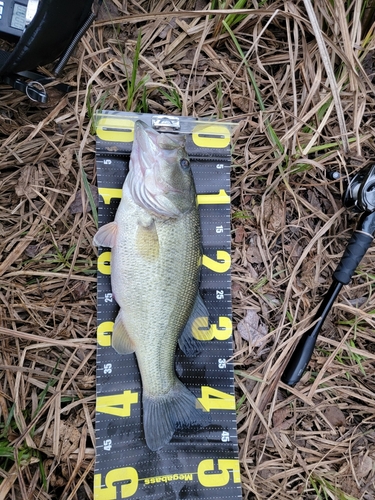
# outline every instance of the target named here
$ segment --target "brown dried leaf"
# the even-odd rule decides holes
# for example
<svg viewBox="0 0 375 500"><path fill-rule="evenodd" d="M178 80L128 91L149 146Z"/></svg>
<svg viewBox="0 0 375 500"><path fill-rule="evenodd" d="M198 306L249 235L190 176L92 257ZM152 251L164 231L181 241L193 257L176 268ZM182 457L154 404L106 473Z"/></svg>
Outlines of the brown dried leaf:
<svg viewBox="0 0 375 500"><path fill-rule="evenodd" d="M72 166L73 155L73 151L71 148L67 148L61 155L59 159L59 166L61 175L65 176L68 175Z"/></svg>
<svg viewBox="0 0 375 500"><path fill-rule="evenodd" d="M20 197L25 196L30 199L34 199L38 197L38 193L39 189L45 185L45 180L42 174L36 166L32 165L27 165L21 169L21 173L16 186L15 189L16 194Z"/></svg>
<svg viewBox="0 0 375 500"><path fill-rule="evenodd" d="M263 262L263 259L261 254L258 248L255 244L250 244L247 249L246 254L247 261L253 264L259 264Z"/></svg>
<svg viewBox="0 0 375 500"><path fill-rule="evenodd" d="M374 464L374 463L371 457L367 454L363 456L357 456L353 458L353 464L357 478L360 479L360 478L364 478L372 471Z"/></svg>
<svg viewBox="0 0 375 500"><path fill-rule="evenodd" d="M325 410L324 415L330 423L332 426L337 427L346 426L346 418L344 414L341 410L341 409L336 406L330 406Z"/></svg>
<svg viewBox="0 0 375 500"><path fill-rule="evenodd" d="M82 194L82 190L78 190L78 191L72 204L70 205L69 210L71 214L83 213L83 209ZM90 189L94 199L96 206L98 203L98 189L96 186L90 185ZM87 203L87 211L91 211L91 207L89 203ZM86 193L84 193L84 200L88 199L87 198Z"/></svg>
<svg viewBox="0 0 375 500"><path fill-rule="evenodd" d="M262 345L264 341L264 337L267 335L268 331L267 327L261 321L256 311L249 309L246 314L245 318L240 321L237 326L238 331L243 339L249 342L252 347L257 347Z"/></svg>
<svg viewBox="0 0 375 500"><path fill-rule="evenodd" d="M277 410L273 413L273 419L272 419L274 428L275 427L279 427L286 421L287 417L290 417L291 413L289 407L284 407Z"/></svg>

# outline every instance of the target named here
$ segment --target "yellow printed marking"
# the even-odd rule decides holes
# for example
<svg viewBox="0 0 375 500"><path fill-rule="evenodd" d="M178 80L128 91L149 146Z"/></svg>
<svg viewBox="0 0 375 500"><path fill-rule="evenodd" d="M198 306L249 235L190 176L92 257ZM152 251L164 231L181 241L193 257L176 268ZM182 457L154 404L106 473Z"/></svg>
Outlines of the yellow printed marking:
<svg viewBox="0 0 375 500"><path fill-rule="evenodd" d="M98 258L97 265L98 270L101 274L106 275L110 275L111 273L111 254L110 250L105 252L101 253Z"/></svg>
<svg viewBox="0 0 375 500"><path fill-rule="evenodd" d="M240 470L239 461L236 459L218 459L216 468L214 459L205 459L199 463L197 471L200 484L205 487L221 487L227 485L231 479L230 471L232 472L233 482L238 484L240 481Z"/></svg>
<svg viewBox="0 0 375 500"><path fill-rule="evenodd" d="M100 346L105 347L110 347L111 345L111 333L113 332L114 322L110 321L107 321L102 323L98 325L97 330L97 341Z"/></svg>
<svg viewBox="0 0 375 500"><path fill-rule="evenodd" d="M121 117L105 116L104 115L98 120L96 132L99 138L104 141L117 142L121 142L128 143L133 142L134 138L134 121Z"/></svg>
<svg viewBox="0 0 375 500"><path fill-rule="evenodd" d="M138 393L129 390L125 390L122 394L118 394L106 396L98 396L97 399L96 408L97 412L104 413L116 416L123 417L129 417L131 413L131 405L138 403Z"/></svg>
<svg viewBox="0 0 375 500"><path fill-rule="evenodd" d="M221 316L218 319L218 325L214 324L209 325L209 318L205 317L200 317L195 319L192 326L192 334L195 339L203 341L209 341L213 339L220 340L226 340L231 337L232 333L232 322L230 318Z"/></svg>
<svg viewBox="0 0 375 500"><path fill-rule="evenodd" d="M124 467L111 470L106 474L104 488L102 484L102 474L94 474L94 500L117 500L118 498L125 499L134 495L138 488L138 474L135 468L129 467Z"/></svg>
<svg viewBox="0 0 375 500"><path fill-rule="evenodd" d="M205 255L202 256L202 264L209 269L217 273L224 273L230 269L231 261L231 255L227 252L222 250L218 250L216 256L217 260L216 261Z"/></svg>
<svg viewBox="0 0 375 500"><path fill-rule="evenodd" d="M228 394L219 390L213 388L209 386L202 386L201 389L202 397L197 399L202 405L206 411L217 410L235 410L235 399L234 395Z"/></svg>
<svg viewBox="0 0 375 500"><path fill-rule="evenodd" d="M197 203L198 205L207 204L229 204L230 202L230 197L223 188L216 194L201 194L197 195Z"/></svg>
<svg viewBox="0 0 375 500"><path fill-rule="evenodd" d="M110 204L112 198L122 199L122 189L103 187L105 188L99 188L98 190L100 197L101 195L105 204Z"/></svg>
<svg viewBox="0 0 375 500"><path fill-rule="evenodd" d="M191 473L182 473L178 474L172 474L168 475L151 477L147 478L144 479L144 484L146 485L155 484L163 482L164 483L172 481L180 480L187 481L192 481L193 479L193 474Z"/></svg>
<svg viewBox="0 0 375 500"><path fill-rule="evenodd" d="M223 125L211 124L199 124L192 130L192 139L195 145L199 147L206 148L223 148L227 147L230 143L230 131L227 127Z"/></svg>

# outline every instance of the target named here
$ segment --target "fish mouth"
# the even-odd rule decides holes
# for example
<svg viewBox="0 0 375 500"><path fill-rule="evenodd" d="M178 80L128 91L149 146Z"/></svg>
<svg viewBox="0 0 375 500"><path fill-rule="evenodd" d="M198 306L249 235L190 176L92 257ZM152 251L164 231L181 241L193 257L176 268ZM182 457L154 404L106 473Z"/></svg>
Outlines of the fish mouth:
<svg viewBox="0 0 375 500"><path fill-rule="evenodd" d="M184 195L184 191L166 181L163 175L163 170L175 168L179 153L184 149L186 137L167 133L161 134L140 120L136 120L134 130L134 140L129 165L129 173L125 182L125 187L135 203L150 212L158 216L175 218L184 213L172 200L173 196Z"/></svg>

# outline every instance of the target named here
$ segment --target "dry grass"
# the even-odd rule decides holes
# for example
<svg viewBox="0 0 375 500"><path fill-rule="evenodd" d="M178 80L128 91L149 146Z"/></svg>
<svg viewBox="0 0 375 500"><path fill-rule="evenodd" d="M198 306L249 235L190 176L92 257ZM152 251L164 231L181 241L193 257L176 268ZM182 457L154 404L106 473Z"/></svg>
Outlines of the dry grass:
<svg viewBox="0 0 375 500"><path fill-rule="evenodd" d="M374 44L370 9L360 1L348 3L316 0L314 9L328 55L326 59L306 13L307 0L248 2L239 19L228 17L234 3L210 5L203 0L169 2L165 0L107 0L98 21L87 33L62 77L76 89L63 99L56 90L47 106L36 106L25 97L2 86L0 97L0 254L0 477L0 499L92 499L95 378L95 252L91 244L96 225L84 189L84 176L95 187L93 109L135 110L237 120L234 142L232 179L233 251L233 297L235 325L247 318L251 325L259 318L258 335L245 340L236 327L234 334L238 423L244 499L374 499L375 462L375 345L373 340L375 301L373 296L375 255L371 248L350 285L344 288L323 329L308 372L293 390L278 381L297 337L309 326L315 308L329 285L332 274L358 216L341 208L342 183L327 182L326 170L338 171L344 176L371 161L375 151L373 123L374 105ZM139 29L142 35L136 85L128 86ZM235 39L246 58L240 55Z"/></svg>

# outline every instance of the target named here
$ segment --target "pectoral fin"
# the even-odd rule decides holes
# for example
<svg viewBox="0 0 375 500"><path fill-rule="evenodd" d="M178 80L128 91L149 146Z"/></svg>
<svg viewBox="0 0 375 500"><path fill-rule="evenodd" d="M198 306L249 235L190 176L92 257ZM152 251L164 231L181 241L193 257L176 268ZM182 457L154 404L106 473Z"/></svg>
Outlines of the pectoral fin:
<svg viewBox="0 0 375 500"><path fill-rule="evenodd" d="M202 346L201 341L211 340L212 336L211 335L209 321L209 314L206 306L203 301L202 297L198 293L192 312L189 319L186 324L184 329L181 334L179 340L179 346L186 356L192 357L198 355L202 350ZM193 335L193 332L200 336L198 341Z"/></svg>
<svg viewBox="0 0 375 500"><path fill-rule="evenodd" d="M159 240L154 220L150 218L148 221L143 220L139 220L137 229L136 238L136 248L139 254L144 258L148 260L156 259L159 255Z"/></svg>
<svg viewBox="0 0 375 500"><path fill-rule="evenodd" d="M94 237L93 242L95 246L105 247L112 248L114 247L116 243L118 227L117 222L113 221L100 227Z"/></svg>
<svg viewBox="0 0 375 500"><path fill-rule="evenodd" d="M127 331L124 323L121 316L121 310L116 318L113 330L112 337L112 347L120 354L130 354L135 351L135 347Z"/></svg>

